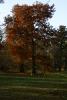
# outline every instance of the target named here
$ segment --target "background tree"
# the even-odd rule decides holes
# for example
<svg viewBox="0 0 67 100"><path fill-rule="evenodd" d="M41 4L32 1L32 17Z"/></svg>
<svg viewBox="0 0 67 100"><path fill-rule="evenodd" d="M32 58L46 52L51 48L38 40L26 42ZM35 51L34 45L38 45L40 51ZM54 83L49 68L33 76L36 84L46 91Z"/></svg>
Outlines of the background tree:
<svg viewBox="0 0 67 100"><path fill-rule="evenodd" d="M0 72L9 72L7 71L12 70L12 72L16 65L12 62L12 61L9 54L6 41L4 36L5 32L4 34L4 29L0 28ZM14 68L13 69L13 67L14 67ZM15 68L15 70L16 70L16 69Z"/></svg>
<svg viewBox="0 0 67 100"><path fill-rule="evenodd" d="M66 53L67 49L67 46L66 48L67 44L66 42L67 40L67 33L66 26L61 25L61 27L60 25L57 33L57 51L58 55L57 53L57 58L56 58L58 66L57 64L58 67L59 65L59 70L62 71L60 70L65 69L66 64L67 52Z"/></svg>
<svg viewBox="0 0 67 100"><path fill-rule="evenodd" d="M42 62L40 62L42 67L42 64L44 69L43 68L44 71L48 70L46 71L54 69L53 68L53 66L54 62L53 64L54 60L54 47L55 49L54 45L55 47L56 37L56 32L58 31L51 26L49 25L51 24L47 23L46 22L45 27L44 29L42 24L41 29L40 31L39 29L36 31L39 31L39 35L40 35L38 39L36 40L38 41L37 44L37 58ZM41 34L42 34L42 35L41 36ZM38 52L39 52L39 53L38 54Z"/></svg>
<svg viewBox="0 0 67 100"><path fill-rule="evenodd" d="M4 3L4 0L0 0L0 3Z"/></svg>

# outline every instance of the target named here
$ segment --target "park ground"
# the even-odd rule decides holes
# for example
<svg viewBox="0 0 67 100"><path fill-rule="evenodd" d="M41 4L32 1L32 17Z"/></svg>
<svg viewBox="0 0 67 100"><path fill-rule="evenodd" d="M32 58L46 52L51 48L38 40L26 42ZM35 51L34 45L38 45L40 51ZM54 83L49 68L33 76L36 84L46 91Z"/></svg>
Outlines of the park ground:
<svg viewBox="0 0 67 100"><path fill-rule="evenodd" d="M47 73L43 76L24 76L21 74L17 74L13 73L15 74L11 73L12 74L8 73L10 74L1 73L0 76L0 100L67 100L67 73Z"/></svg>

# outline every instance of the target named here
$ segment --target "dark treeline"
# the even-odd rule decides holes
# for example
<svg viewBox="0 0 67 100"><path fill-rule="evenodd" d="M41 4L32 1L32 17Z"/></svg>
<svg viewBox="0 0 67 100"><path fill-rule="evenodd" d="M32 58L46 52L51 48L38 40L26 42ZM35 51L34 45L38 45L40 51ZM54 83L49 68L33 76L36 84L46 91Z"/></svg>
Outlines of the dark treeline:
<svg viewBox="0 0 67 100"><path fill-rule="evenodd" d="M50 6L49 4L44 4L40 3L36 2L38 3L31 5L33 6L25 5L21 5L23 6L17 5L15 5L12 10L12 16L8 15L9 16L5 17L5 32L3 33L1 29L0 30L0 71L9 72L19 72L33 74L44 74L45 72L60 71L66 71L67 67L67 30L66 26L62 25L60 25L58 29L53 28L49 23L48 21L53 15L55 11L54 6L54 4ZM7 34L6 35L6 38L4 42L3 39L3 34Z"/></svg>

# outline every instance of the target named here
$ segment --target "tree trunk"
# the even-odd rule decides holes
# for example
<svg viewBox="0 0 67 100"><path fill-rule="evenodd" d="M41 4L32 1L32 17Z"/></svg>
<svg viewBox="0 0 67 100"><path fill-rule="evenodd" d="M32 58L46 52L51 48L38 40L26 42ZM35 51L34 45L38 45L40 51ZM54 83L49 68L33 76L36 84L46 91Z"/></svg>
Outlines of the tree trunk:
<svg viewBox="0 0 67 100"><path fill-rule="evenodd" d="M20 72L24 73L25 72L24 69L24 64L21 64L20 67Z"/></svg>
<svg viewBox="0 0 67 100"><path fill-rule="evenodd" d="M32 37L32 75L35 75L36 74L36 70L35 66L36 66L35 58L35 54L36 50L35 42Z"/></svg>

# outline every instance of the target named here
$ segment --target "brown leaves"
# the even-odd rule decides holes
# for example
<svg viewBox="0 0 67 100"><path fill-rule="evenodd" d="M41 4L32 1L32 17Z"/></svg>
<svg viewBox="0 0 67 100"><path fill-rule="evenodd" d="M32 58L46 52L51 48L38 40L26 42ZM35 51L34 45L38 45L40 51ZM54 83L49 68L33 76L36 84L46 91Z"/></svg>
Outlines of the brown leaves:
<svg viewBox="0 0 67 100"><path fill-rule="evenodd" d="M44 20L45 18L45 22L48 18L51 18L54 11L54 6L52 5L53 6L49 6L48 4L36 3L38 4L34 4L30 6L29 5L25 5L19 6L21 5L16 5L14 6L12 11L13 15L11 18L12 20L10 21L8 16L7 21L6 23L8 27L6 27L6 30L8 34L7 35L7 41L9 46L9 50L10 48L13 56L14 57L16 57L16 55L19 60L16 62L21 62L32 57L32 45L31 47L32 43L33 33L34 31L34 36L36 39L37 35L35 33L35 29L34 24L36 21L37 20ZM10 28L11 26L12 24L12 28Z"/></svg>

